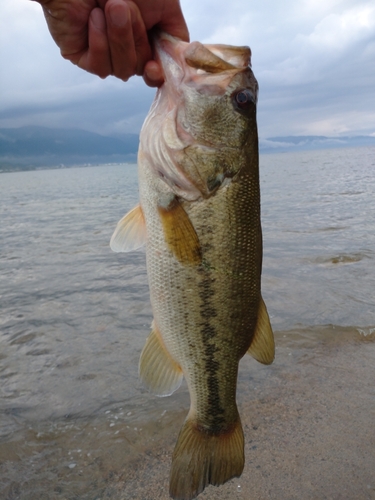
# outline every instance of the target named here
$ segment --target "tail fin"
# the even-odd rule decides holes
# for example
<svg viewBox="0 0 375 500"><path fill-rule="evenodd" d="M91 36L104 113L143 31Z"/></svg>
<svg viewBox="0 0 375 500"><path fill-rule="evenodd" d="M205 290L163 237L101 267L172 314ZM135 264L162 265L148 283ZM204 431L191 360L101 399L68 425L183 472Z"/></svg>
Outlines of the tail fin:
<svg viewBox="0 0 375 500"><path fill-rule="evenodd" d="M218 486L232 478L241 476L244 466L244 438L241 423L239 418L234 427L229 431L215 435L200 430L192 419L187 418L180 432L176 446L173 454L170 481L170 496L175 500L192 500L210 484Z"/></svg>

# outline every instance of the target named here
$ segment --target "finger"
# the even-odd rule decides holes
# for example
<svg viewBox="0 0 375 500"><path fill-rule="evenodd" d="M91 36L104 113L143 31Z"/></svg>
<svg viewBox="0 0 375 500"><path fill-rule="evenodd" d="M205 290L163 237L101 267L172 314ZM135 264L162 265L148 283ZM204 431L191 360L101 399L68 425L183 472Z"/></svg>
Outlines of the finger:
<svg viewBox="0 0 375 500"><path fill-rule="evenodd" d="M111 57L113 75L125 81L136 73L137 59L134 42L133 35L131 14L131 10L128 3L123 0L108 0L105 9L105 14L107 22L107 32Z"/></svg>
<svg viewBox="0 0 375 500"><path fill-rule="evenodd" d="M140 10L140 12L145 24L146 30L149 30L156 26L161 30L184 41L189 42L189 32L179 2L176 0L164 0L162 4L159 2L150 2L138 0L134 0Z"/></svg>
<svg viewBox="0 0 375 500"><path fill-rule="evenodd" d="M162 85L164 78L163 72L161 66L155 61L152 60L147 62L144 69L143 78L146 84L151 87L158 87Z"/></svg>
<svg viewBox="0 0 375 500"><path fill-rule="evenodd" d="M88 50L84 52L77 63L79 67L104 78L112 74L112 69L111 58L107 36L106 23L103 11L99 8L94 8L90 15L88 26Z"/></svg>
<svg viewBox="0 0 375 500"><path fill-rule="evenodd" d="M179 38L184 41L189 42L189 32L179 3L175 1L169 1L164 11L164 14L159 22L158 26L161 30L166 32L175 37Z"/></svg>
<svg viewBox="0 0 375 500"><path fill-rule="evenodd" d="M148 36L141 14L137 6L133 2L129 2L132 18L132 25L134 44L135 48L137 65L136 66L136 75L142 75L144 70L145 65L152 57L152 51L150 45Z"/></svg>

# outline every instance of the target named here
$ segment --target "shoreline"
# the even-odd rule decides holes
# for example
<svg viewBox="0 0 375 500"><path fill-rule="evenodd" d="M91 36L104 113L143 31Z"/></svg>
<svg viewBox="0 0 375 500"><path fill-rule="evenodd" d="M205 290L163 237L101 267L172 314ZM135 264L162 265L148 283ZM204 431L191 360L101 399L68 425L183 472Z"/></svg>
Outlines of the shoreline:
<svg viewBox="0 0 375 500"><path fill-rule="evenodd" d="M375 499L375 391L373 383L375 372L375 335L356 334L352 329L327 326L276 333L276 360L272 366L262 366L247 355L241 362L238 386L238 404L245 435L245 467L242 475L219 487L209 486L198 498L204 500L266 500L319 499L368 500ZM60 430L56 424L47 432L38 432L39 436L27 436L33 443L21 458L16 449L18 445L26 447L22 439L2 444L1 459L7 457L8 463L0 467L4 495L22 500L44 499L53 500L76 498L87 500L110 498L116 500L169 500L168 485L172 453L180 427L187 413L189 401L187 389L183 388L173 396L175 411L162 412L164 398L149 397L155 406L155 419L117 424L115 411L106 410L109 419L103 419L103 413L89 421L73 417Z"/></svg>
<svg viewBox="0 0 375 500"><path fill-rule="evenodd" d="M198 498L204 500L230 500L234 499L259 500L323 499L370 500L375 498L375 389L373 384L375 372L375 335L354 338L349 336L349 329L340 338L340 331L332 338L322 335L315 337L313 328L300 334L294 331L301 348L293 351L288 345L291 339L286 339L281 332L276 335L277 353L274 370L266 372L268 367L262 367L260 373L250 358L246 357L242 366L238 390L239 409L245 434L245 466L243 474L220 487L209 486ZM147 457L126 481L120 480L117 486L116 500L167 500L170 459L173 448L169 447L156 456ZM256 389L252 391L246 383L256 380ZM144 476L148 470L150 475L146 482Z"/></svg>

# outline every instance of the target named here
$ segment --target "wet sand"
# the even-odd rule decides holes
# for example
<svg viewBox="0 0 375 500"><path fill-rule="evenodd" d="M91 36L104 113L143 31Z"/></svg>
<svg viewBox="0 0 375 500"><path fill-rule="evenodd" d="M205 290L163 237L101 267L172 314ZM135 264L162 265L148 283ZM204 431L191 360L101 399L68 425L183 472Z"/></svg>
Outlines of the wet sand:
<svg viewBox="0 0 375 500"><path fill-rule="evenodd" d="M210 486L198 497L203 500L262 499L288 500L301 499L363 500L375 498L375 337L355 335L349 330L340 332L327 327L326 331L314 330L277 335L277 358L272 368L261 367L248 358L242 362L238 396L240 413L244 427L246 463L242 476L218 488ZM168 499L168 474L175 437L170 437L162 450L151 448L135 469L124 474L117 486L118 493L113 498L144 500ZM249 390L255 381L256 390Z"/></svg>
<svg viewBox="0 0 375 500"><path fill-rule="evenodd" d="M375 499L375 334L364 336L349 328L328 327L276 333L277 356L273 366L265 367L246 356L241 363L238 388L238 403L245 434L245 468L242 476L220 487L209 486L198 498L204 500L276 500L309 499L356 500ZM117 500L167 500L169 471L174 444L188 408L188 394L185 386L174 395L175 411L163 411L163 398L153 398L155 418L142 423L138 416L136 420L116 406L89 420L75 418L33 427L17 442L11 439L0 446L0 491L3 499L52 500L101 500L109 498Z"/></svg>

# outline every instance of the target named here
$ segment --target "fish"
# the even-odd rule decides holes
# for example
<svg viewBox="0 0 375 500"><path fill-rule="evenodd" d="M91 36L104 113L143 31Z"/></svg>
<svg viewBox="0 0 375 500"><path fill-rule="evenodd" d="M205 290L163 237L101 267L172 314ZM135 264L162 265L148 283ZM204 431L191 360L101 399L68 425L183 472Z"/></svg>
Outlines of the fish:
<svg viewBox="0 0 375 500"><path fill-rule="evenodd" d="M236 401L236 392L239 361L247 352L262 364L272 364L275 353L274 338L267 309L261 295L262 241L260 202L258 138L256 116L258 85L251 68L249 47L184 42L165 33L158 33L154 41L156 58L164 71L164 82L157 90L155 98L141 130L138 163L140 203L120 220L111 239L111 248L117 252L129 252L146 245L146 261L153 317L151 331L140 356L139 373L142 383L157 396L170 396L186 380L190 395L190 409L179 434L172 458L169 495L176 500L190 500L197 497L209 484L219 486L242 473L244 466L244 436Z"/></svg>

